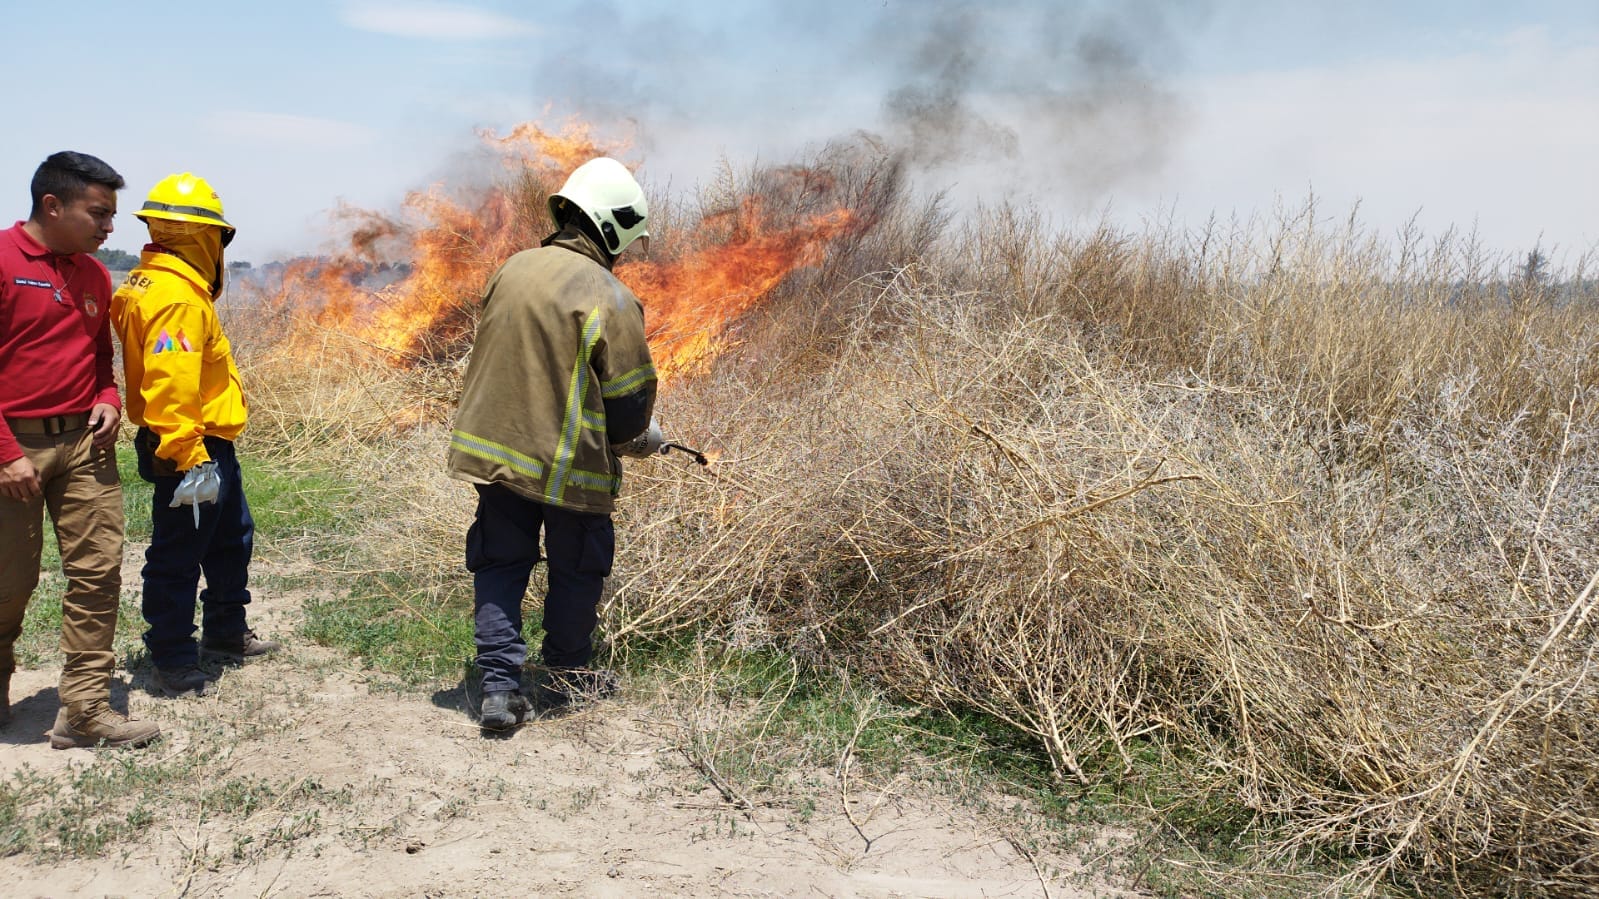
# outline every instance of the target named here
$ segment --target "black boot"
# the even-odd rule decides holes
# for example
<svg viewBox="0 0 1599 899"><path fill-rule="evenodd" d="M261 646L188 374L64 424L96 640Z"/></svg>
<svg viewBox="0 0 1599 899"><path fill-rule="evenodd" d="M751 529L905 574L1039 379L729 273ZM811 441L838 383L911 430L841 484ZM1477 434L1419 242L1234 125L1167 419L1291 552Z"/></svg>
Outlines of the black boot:
<svg viewBox="0 0 1599 899"><path fill-rule="evenodd" d="M529 706L526 698L516 691L495 691L484 694L480 710L480 727L490 730L502 730L510 728L520 723L529 711Z"/></svg>
<svg viewBox="0 0 1599 899"><path fill-rule="evenodd" d="M208 635L202 638L201 649L203 654L236 662L242 662L246 659L275 653L282 647L278 641L262 639L251 630L247 630L242 634L224 638L213 638Z"/></svg>
<svg viewBox="0 0 1599 899"><path fill-rule="evenodd" d="M170 668L156 667L153 680L156 689L164 696L174 698L187 695L204 696L209 692L212 678L196 666L189 665Z"/></svg>

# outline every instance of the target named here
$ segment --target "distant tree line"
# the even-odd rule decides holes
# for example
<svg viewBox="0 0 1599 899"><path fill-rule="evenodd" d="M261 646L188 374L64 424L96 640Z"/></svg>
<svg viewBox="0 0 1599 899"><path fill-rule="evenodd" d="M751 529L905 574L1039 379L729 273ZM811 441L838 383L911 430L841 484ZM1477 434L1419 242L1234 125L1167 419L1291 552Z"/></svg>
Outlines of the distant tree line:
<svg viewBox="0 0 1599 899"><path fill-rule="evenodd" d="M119 250L102 248L93 254L109 269L120 271L130 270L137 266L140 256Z"/></svg>
<svg viewBox="0 0 1599 899"><path fill-rule="evenodd" d="M109 269L116 271L129 271L138 265L140 257L136 254L132 254L119 250L102 248L93 254ZM252 267L250 261L230 261L227 266L231 270L248 270Z"/></svg>

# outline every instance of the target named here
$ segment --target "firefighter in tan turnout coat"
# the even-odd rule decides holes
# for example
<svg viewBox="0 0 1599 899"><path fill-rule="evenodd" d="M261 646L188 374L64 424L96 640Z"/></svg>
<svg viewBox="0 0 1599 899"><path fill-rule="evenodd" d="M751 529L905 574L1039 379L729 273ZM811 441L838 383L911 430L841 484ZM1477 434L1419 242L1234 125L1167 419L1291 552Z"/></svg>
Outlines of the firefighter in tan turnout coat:
<svg viewBox="0 0 1599 899"><path fill-rule="evenodd" d="M481 726L491 730L514 726L531 710L519 679L526 656L521 609L533 567L540 558L541 529L549 578L543 611L542 668L535 677L532 701L541 709L563 705L579 693L614 689L614 675L590 670L598 602L615 553L611 512L622 481L621 463L614 448L651 430L657 378L645 339L642 302L610 272L619 253L646 234L647 207L641 189L624 166L611 158L596 158L577 168L548 204L558 230L538 247L515 254L490 278L451 439L447 465L450 476L473 483L479 495L476 516L466 539L466 564L474 576L475 640L482 687Z"/></svg>

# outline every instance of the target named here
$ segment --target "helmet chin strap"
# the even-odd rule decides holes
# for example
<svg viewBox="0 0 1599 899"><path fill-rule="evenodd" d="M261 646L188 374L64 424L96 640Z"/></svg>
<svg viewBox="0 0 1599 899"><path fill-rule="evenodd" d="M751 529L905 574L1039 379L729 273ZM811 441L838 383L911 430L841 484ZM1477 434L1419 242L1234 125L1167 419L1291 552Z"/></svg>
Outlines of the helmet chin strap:
<svg viewBox="0 0 1599 899"><path fill-rule="evenodd" d="M607 258L608 266L614 265L617 255L611 248L591 219L574 205L568 204L562 210L562 219L558 224L558 231L541 243L546 246L566 233L581 233L596 245Z"/></svg>
<svg viewBox="0 0 1599 899"><path fill-rule="evenodd" d="M576 214L571 217L579 229L588 237L603 251L614 260L616 256L614 249L614 228L609 239L603 235L601 229L585 214Z"/></svg>

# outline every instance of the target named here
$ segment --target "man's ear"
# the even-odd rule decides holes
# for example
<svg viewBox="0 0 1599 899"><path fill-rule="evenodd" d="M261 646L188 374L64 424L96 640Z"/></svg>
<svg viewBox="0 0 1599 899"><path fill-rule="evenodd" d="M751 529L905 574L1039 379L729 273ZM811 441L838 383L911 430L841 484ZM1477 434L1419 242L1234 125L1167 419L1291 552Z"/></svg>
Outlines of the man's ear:
<svg viewBox="0 0 1599 899"><path fill-rule="evenodd" d="M45 215L52 217L59 215L65 205L58 196L51 194L45 194L41 199L41 208Z"/></svg>

